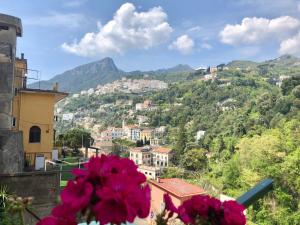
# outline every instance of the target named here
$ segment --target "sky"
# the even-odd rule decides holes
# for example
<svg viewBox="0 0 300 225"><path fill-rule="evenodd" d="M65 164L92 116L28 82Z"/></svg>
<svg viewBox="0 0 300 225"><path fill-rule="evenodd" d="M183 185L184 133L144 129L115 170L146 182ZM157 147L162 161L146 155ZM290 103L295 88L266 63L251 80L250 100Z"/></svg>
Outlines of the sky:
<svg viewBox="0 0 300 225"><path fill-rule="evenodd" d="M99 60L105 57L112 57L117 67L125 71L140 70L152 70L171 67L180 64L188 64L194 68L205 66L212 66L238 59L260 61L275 58L284 54L292 54L300 57L300 0L173 0L134 0L130 1L112 0L0 0L0 13L12 15L22 19L24 32L23 37L18 39L18 54L23 53L28 60L29 69L40 71L41 79L45 80L79 65ZM31 76L35 76L34 71Z"/></svg>

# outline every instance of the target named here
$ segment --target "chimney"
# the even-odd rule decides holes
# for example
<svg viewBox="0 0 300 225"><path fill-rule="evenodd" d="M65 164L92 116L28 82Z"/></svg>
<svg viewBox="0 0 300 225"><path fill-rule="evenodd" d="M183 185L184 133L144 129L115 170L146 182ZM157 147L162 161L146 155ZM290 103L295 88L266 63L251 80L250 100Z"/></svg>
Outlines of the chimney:
<svg viewBox="0 0 300 225"><path fill-rule="evenodd" d="M24 57L24 53L21 53L21 58L23 61Z"/></svg>
<svg viewBox="0 0 300 225"><path fill-rule="evenodd" d="M160 183L160 178L159 175L156 179L157 182Z"/></svg>
<svg viewBox="0 0 300 225"><path fill-rule="evenodd" d="M58 82L54 83L53 87L53 91L58 91L58 83L56 83Z"/></svg>

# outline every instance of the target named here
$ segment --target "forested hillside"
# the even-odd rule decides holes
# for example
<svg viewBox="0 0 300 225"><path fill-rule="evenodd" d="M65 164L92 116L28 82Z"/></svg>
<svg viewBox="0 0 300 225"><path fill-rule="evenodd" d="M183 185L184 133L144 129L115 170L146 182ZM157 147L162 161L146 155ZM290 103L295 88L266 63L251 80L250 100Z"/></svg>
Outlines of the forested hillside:
<svg viewBox="0 0 300 225"><path fill-rule="evenodd" d="M281 88L270 84L258 76L254 77L246 73L239 73L238 76L231 77L231 85L225 86L217 82L208 82L196 81L174 85L170 89L154 95L152 99L160 104L161 110L151 114L153 127L158 124L169 126L170 131L169 141L176 152L177 157L174 163L192 171L199 171L198 176L194 177L194 182L201 184L203 180L207 181L229 196L237 197L265 178L273 178L275 182L274 191L254 205L248 212L249 219L257 224L298 224L300 217L299 201L300 197L300 88L300 77L293 77L283 82ZM205 136L197 144L193 144L196 130L206 130ZM171 107L175 103L179 106Z"/></svg>
<svg viewBox="0 0 300 225"><path fill-rule="evenodd" d="M204 81L201 74L191 74L181 81L170 85L168 89L160 91L145 93L141 95L127 94L113 94L101 96L87 96L68 100L62 103L63 112L79 112L94 119L93 124L99 124L103 127L110 126L121 126L123 119L130 123L135 123L137 116L141 115L149 117L149 127L166 126L168 130L167 138L167 144L173 148L176 154L174 164L177 168L165 172L171 176L180 174L180 167L195 172L191 182L202 184L204 180L215 187L218 191L233 197L237 197L265 178L273 178L275 182L274 190L250 208L247 215L250 221L256 224L297 224L300 220L300 109L300 77L293 68L285 68L286 71L292 71L279 87L275 84L279 71L275 75L269 71L264 76L258 69L246 70L231 69L218 72L218 79ZM146 99L151 99L157 107L155 111L133 111L134 104ZM116 100L133 100L133 106L115 105ZM206 135L196 142L195 136L198 130L204 130ZM102 105L108 107L100 112L96 110Z"/></svg>

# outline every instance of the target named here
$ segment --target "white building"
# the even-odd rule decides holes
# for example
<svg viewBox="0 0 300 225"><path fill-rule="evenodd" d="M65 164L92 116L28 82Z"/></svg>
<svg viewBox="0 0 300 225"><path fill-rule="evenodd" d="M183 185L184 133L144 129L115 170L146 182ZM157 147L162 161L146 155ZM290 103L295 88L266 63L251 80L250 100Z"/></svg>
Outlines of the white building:
<svg viewBox="0 0 300 225"><path fill-rule="evenodd" d="M137 103L135 107L135 108L137 111L142 110L144 110L144 104L142 103Z"/></svg>
<svg viewBox="0 0 300 225"><path fill-rule="evenodd" d="M148 147L138 147L130 149L130 153L129 158L134 161L137 166L142 165L151 166L152 164L152 156L151 149Z"/></svg>
<svg viewBox="0 0 300 225"><path fill-rule="evenodd" d="M141 139L141 129L137 127L135 127L131 129L131 140L136 141Z"/></svg>
<svg viewBox="0 0 300 225"><path fill-rule="evenodd" d="M161 169L157 167L147 166L142 165L138 167L138 171L139 171L145 175L148 179L155 179L161 175Z"/></svg>
<svg viewBox="0 0 300 225"><path fill-rule="evenodd" d="M62 115L62 120L65 121L69 121L73 120L74 116L74 113L67 113Z"/></svg>
<svg viewBox="0 0 300 225"><path fill-rule="evenodd" d="M173 154L172 155L172 150L170 148L162 147L154 147L152 151L153 157L153 165L157 167L164 168L169 166L169 162Z"/></svg>
<svg viewBox="0 0 300 225"><path fill-rule="evenodd" d="M200 131L197 131L195 139L196 139L196 141L200 140L205 134L206 131L202 130L198 130Z"/></svg>
<svg viewBox="0 0 300 225"><path fill-rule="evenodd" d="M141 115L139 115L137 116L138 122L139 126L140 125L148 121L149 119L149 117Z"/></svg>

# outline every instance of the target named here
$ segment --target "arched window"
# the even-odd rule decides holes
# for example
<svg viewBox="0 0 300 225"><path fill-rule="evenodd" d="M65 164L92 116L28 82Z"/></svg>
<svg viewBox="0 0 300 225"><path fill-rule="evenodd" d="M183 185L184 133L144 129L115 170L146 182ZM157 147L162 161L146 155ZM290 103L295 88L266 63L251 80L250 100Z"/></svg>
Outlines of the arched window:
<svg viewBox="0 0 300 225"><path fill-rule="evenodd" d="M29 135L29 142L32 143L39 143L41 140L41 129L37 126L33 126L30 128Z"/></svg>

